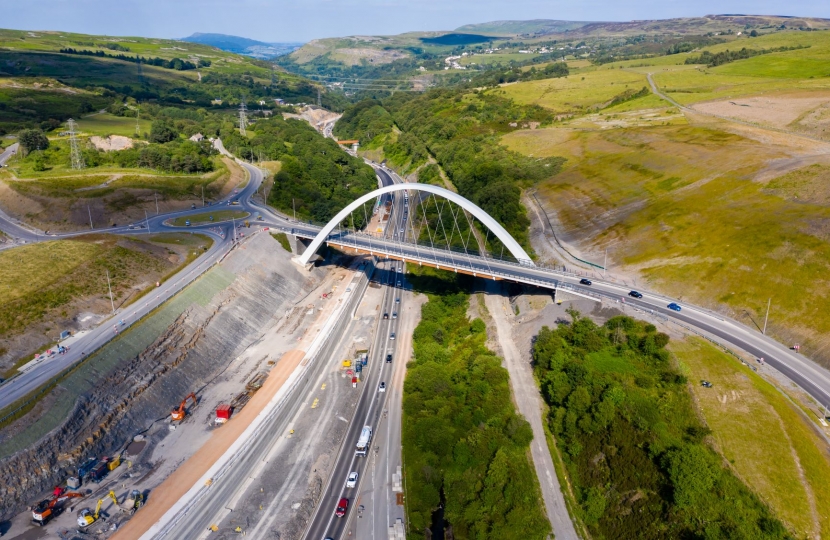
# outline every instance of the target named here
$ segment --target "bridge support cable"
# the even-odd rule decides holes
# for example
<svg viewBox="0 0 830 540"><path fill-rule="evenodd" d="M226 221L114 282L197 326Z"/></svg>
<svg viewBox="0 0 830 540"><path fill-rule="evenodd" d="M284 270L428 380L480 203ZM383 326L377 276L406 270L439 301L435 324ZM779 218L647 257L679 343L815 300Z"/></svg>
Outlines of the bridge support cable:
<svg viewBox="0 0 830 540"><path fill-rule="evenodd" d="M458 224L457 215L461 209L458 206L458 211L453 212L453 208L451 205L450 209L453 216L454 224L459 233L460 239L466 255L467 257L467 263L469 264L471 272L475 273L473 266L472 261L468 252L466 243L464 241L463 234L460 230L460 226Z"/></svg>
<svg viewBox="0 0 830 540"><path fill-rule="evenodd" d="M425 210L425 206L423 203L419 205L421 207L424 217L424 221L422 227L425 225L427 230L429 241L430 239L430 245L433 253L433 257L437 262L437 254L435 250L433 238L429 226L429 221ZM427 196L427 201L429 198Z"/></svg>
<svg viewBox="0 0 830 540"><path fill-rule="evenodd" d="M367 226L368 227L370 223L366 210L365 203L361 206L363 207L364 215L365 222ZM371 231L369 231L368 238L370 249L370 253L372 253L372 247L371 240L372 236ZM356 237L355 241L356 251L357 249L357 239Z"/></svg>
<svg viewBox="0 0 830 540"><path fill-rule="evenodd" d="M447 236L445 227L443 223L442 215L444 207L443 204L438 212L438 221L441 227L444 237L447 242L447 249L450 260L453 266L456 266L455 258L454 258L449 238ZM438 208L437 201L435 198L434 194L432 195L436 206L436 210Z"/></svg>
<svg viewBox="0 0 830 540"><path fill-rule="evenodd" d="M492 276L492 270L489 263L486 251L486 239L484 245L480 245L479 247L481 250L481 256L487 266L488 270ZM468 241L473 232L474 220L471 220L469 216L466 211L462 209L467 220L468 224L470 228L470 233L468 236ZM476 236L477 244L479 239Z"/></svg>
<svg viewBox="0 0 830 540"><path fill-rule="evenodd" d="M407 220L408 228L412 235L413 241L416 257L421 258L421 255L419 251L418 237L415 234L415 229L413 224L414 220L410 212ZM414 203L414 196L410 202L409 210L412 211Z"/></svg>
<svg viewBox="0 0 830 540"><path fill-rule="evenodd" d="M445 253L443 248L435 247L438 231L434 235L428 218L425 224L429 227L428 232L431 238L431 245L436 262L440 259L442 264L458 268L451 247L453 236L447 235L447 225L444 221L443 210L434 197L438 194L444 199L460 206L477 219L500 240L503 249L506 246L519 266L534 267L536 266L518 242L494 219L478 206L458 194L437 185L410 183L388 185L363 195L343 209L319 230L306 250L299 258L300 264L308 264L310 259L321 245L341 233L342 225L348 218L350 213L368 201L372 201L378 197L398 191L416 192L425 192L432 195L439 213L437 227L441 228L446 239L450 242L449 253ZM395 247L393 243L386 244L382 242L380 246L380 252ZM426 214L427 199L422 199L422 213ZM373 251L379 246L371 246ZM457 214L454 215L457 223Z"/></svg>

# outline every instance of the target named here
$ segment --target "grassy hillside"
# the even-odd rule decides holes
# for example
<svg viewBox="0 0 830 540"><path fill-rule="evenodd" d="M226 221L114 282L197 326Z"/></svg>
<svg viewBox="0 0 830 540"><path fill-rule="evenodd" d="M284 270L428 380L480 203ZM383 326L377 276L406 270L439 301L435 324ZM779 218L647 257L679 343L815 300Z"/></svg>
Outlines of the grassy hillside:
<svg viewBox="0 0 830 540"><path fill-rule="evenodd" d="M103 108L115 100L130 99L183 106L222 109L228 107L235 108L243 97L250 101L264 100L272 107L274 97L296 102L316 100L317 90L312 84L296 76L275 70L271 64L196 43L135 37L94 36L61 32L35 32L0 30L0 121L0 131L12 132L24 127L48 127L51 120L58 122Z"/></svg>
<svg viewBox="0 0 830 540"><path fill-rule="evenodd" d="M784 343L804 342L810 356L829 363L826 346L830 320L823 308L830 296L822 275L829 271L830 237L825 224L830 216L826 186L830 132L830 77L813 75L830 53L828 32L785 32L739 40L740 47L767 48L797 46L810 48L766 54L713 67L685 64L685 58L699 56L699 51L644 61L630 61L573 69L567 78L517 83L488 92L548 108L561 118L551 129L513 132L501 139L509 148L527 155L567 157L562 174L541 184L539 194L563 237L577 246L587 258L599 259L605 248L623 280L646 279L652 287L729 314L752 326L762 319L768 299L773 297L769 331ZM660 89L679 102L691 104L696 112L682 112L653 94L603 108L616 89L639 87L650 72ZM714 53L735 49L735 42L706 47Z"/></svg>
<svg viewBox="0 0 830 540"><path fill-rule="evenodd" d="M824 487L830 479L830 458L826 451L826 441L816 430L816 426L784 394L746 366L703 340L691 338L684 342L672 342L669 348L693 382L705 379L713 384L712 389L692 384L695 399L708 425L712 430L712 438L732 469L767 503L798 537L825 537L830 527L830 497Z"/></svg>
<svg viewBox="0 0 830 540"><path fill-rule="evenodd" d="M116 308L135 298L154 282L161 279L191 257L191 253L200 253L209 246L211 241L204 237L172 235L157 243L155 237L139 238L120 238L99 234L92 234L71 240L39 243L0 252L0 267L3 277L0 287L0 336L4 344L0 352L0 377L6 378L13 374L14 368L31 359L29 354L54 341L59 332L68 329L77 330L111 312L107 283L108 271Z"/></svg>

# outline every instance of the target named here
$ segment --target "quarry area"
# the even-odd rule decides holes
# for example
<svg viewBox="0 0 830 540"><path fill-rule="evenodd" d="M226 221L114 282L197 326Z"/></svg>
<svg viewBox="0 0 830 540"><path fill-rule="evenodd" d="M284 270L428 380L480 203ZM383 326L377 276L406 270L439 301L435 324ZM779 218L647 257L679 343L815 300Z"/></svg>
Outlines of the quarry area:
<svg viewBox="0 0 830 540"><path fill-rule="evenodd" d="M0 534L27 539L60 537L71 538L77 528L77 511L88 507L92 515L99 500L100 516L84 531L107 536L131 516L136 490L144 501L152 499L154 488L226 426L216 423L218 405L231 403L235 415L267 384L268 376L296 348L327 305L323 293L332 291L346 275L346 270L330 267L309 272L291 263L288 254L269 234L255 234L218 265L146 319L78 366L68 378L47 394L33 410L0 431ZM31 504L38 500L49 500L55 486L64 486L70 496L53 494L50 521L45 527L34 527ZM326 404L348 417L349 399L345 395ZM336 419L322 436L332 440L347 425ZM366 315L356 323L360 331L369 324ZM325 457L314 465L324 474ZM79 486L76 478L84 474L89 475ZM183 420L172 420L176 410Z"/></svg>

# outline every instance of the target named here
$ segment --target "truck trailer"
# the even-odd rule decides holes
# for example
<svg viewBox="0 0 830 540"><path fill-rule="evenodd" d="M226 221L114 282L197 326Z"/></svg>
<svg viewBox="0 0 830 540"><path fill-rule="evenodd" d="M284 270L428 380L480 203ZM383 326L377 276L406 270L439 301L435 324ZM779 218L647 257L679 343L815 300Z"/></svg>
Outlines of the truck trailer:
<svg viewBox="0 0 830 540"><path fill-rule="evenodd" d="M367 425L362 429L361 434L356 446L355 456L366 456L367 454L372 435L372 427Z"/></svg>

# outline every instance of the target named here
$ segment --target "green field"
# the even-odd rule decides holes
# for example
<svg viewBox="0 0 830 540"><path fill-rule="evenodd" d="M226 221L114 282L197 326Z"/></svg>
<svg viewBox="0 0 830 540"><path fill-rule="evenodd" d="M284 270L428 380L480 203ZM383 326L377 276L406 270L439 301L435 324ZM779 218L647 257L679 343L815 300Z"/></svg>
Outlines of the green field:
<svg viewBox="0 0 830 540"><path fill-rule="evenodd" d="M107 113L98 114L87 116L77 120L78 127L81 132L85 134L102 136L113 135L120 135L128 137L136 137L135 129L136 125L136 118L114 116L114 115ZM150 132L151 121L143 119L139 119L139 135Z"/></svg>
<svg viewBox="0 0 830 540"><path fill-rule="evenodd" d="M672 342L670 349L688 370L698 405L704 416L719 450L734 469L799 537L825 537L830 529L830 496L825 488L830 481L830 459L826 451L826 442L798 409L776 388L732 357L699 338L687 338L686 342ZM705 388L697 383L702 379L712 382L713 388Z"/></svg>
<svg viewBox="0 0 830 540"><path fill-rule="evenodd" d="M182 227L186 226L186 222L190 221L191 225L199 225L207 223L219 223L233 220L243 220L251 215L249 212L238 210L219 210L209 213L201 213L185 216L178 217L170 220L170 224L174 226ZM212 216L213 220L210 219Z"/></svg>
<svg viewBox="0 0 830 540"><path fill-rule="evenodd" d="M502 64L508 65L512 62L527 62L539 56L538 54L506 53L494 53L490 54L478 54L471 56L461 58L458 62L462 65L466 65L475 64L479 65Z"/></svg>
<svg viewBox="0 0 830 540"><path fill-rule="evenodd" d="M606 68L574 73L566 77L508 84L494 91L521 104L536 104L559 113L581 113L589 109L601 107L618 95L628 90L636 91L648 85L645 75L617 69Z"/></svg>
<svg viewBox="0 0 830 540"><path fill-rule="evenodd" d="M762 318L770 295L774 306L769 332L784 342L807 342L812 352L823 347L830 332L830 292L823 277L830 271L830 239L821 227L830 217L823 167L767 183L751 180L764 172L767 161L799 155L799 149L764 143L708 126L659 126L612 130L581 130L556 128L512 133L502 139L510 149L540 157L555 155L568 158L563 173L539 185L539 194L556 214L562 225L561 234L578 242L582 248L601 252L608 246L608 259L647 280L649 286L681 299L724 311L752 326ZM818 357L830 366L830 357Z"/></svg>

